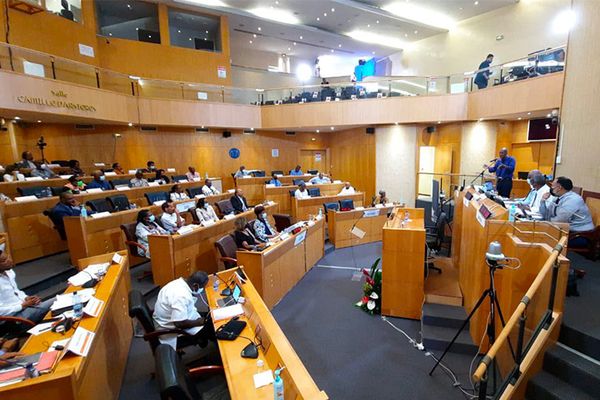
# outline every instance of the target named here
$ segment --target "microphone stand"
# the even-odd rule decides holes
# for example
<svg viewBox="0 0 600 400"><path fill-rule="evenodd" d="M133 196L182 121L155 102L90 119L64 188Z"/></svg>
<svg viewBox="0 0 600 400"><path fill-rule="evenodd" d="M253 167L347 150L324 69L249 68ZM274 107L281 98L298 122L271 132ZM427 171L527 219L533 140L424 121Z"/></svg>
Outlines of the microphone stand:
<svg viewBox="0 0 600 400"><path fill-rule="evenodd" d="M469 185L473 185L477 179L481 178L483 179L484 174L488 169L488 167L485 167L470 183Z"/></svg>

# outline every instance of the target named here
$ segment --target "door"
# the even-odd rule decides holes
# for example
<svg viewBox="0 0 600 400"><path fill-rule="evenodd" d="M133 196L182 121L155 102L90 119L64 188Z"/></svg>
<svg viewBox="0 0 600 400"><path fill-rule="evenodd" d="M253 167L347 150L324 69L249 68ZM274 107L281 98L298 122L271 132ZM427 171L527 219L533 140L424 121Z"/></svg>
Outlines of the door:
<svg viewBox="0 0 600 400"><path fill-rule="evenodd" d="M299 163L305 173L310 170L317 170L320 172L328 173L327 154L327 149L310 150L302 149L300 152Z"/></svg>
<svg viewBox="0 0 600 400"><path fill-rule="evenodd" d="M419 167L418 190L418 194L421 195L431 196L432 192L432 183L433 175L429 174L434 172L435 162L435 146L420 146L419 151Z"/></svg>

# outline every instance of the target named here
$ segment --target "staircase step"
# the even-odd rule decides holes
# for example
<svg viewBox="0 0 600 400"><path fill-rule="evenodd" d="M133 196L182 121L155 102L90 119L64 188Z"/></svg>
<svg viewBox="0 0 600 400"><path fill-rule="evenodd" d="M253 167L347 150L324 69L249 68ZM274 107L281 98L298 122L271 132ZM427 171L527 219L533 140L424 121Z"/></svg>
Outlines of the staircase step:
<svg viewBox="0 0 600 400"><path fill-rule="evenodd" d="M541 371L528 381L526 393L526 397L530 399L541 400L590 400L597 399L597 397L593 397L573 386L563 381L554 375L545 371Z"/></svg>
<svg viewBox="0 0 600 400"><path fill-rule="evenodd" d="M56 270L52 272L39 277L39 280L35 282L31 282L26 286L19 288L29 295L36 295L45 298L51 297L55 294L58 294L57 290L61 287L66 289L66 283L69 278L78 272L76 269L70 266L66 266L61 272ZM17 275L19 272L17 266Z"/></svg>
<svg viewBox="0 0 600 400"><path fill-rule="evenodd" d="M425 303L423 306L422 320L424 325L438 326L452 328L456 330L460 328L467 317L467 314L462 306L454 306L442 304ZM468 332L468 324L465 328Z"/></svg>
<svg viewBox="0 0 600 400"><path fill-rule="evenodd" d="M55 297L55 296L64 293L68 286L66 279L54 285L48 287L43 290L36 293L36 295L40 297L42 300L46 300Z"/></svg>
<svg viewBox="0 0 600 400"><path fill-rule="evenodd" d="M324 255L326 255L335 251L335 247L331 242L327 241L326 240L324 247Z"/></svg>
<svg viewBox="0 0 600 400"><path fill-rule="evenodd" d="M422 334L424 347L428 350L444 350L451 341L458 329L431 325L424 325ZM466 329L461 332L450 351L456 353L475 355L478 349L478 346L474 344L467 329Z"/></svg>
<svg viewBox="0 0 600 400"><path fill-rule="evenodd" d="M557 345L548 350L545 355L544 362L544 370L555 375L564 381L591 395L595 395L600 394L600 365L581 356L561 346Z"/></svg>
<svg viewBox="0 0 600 400"><path fill-rule="evenodd" d="M600 340L597 338L582 332L563 323L561 327L559 342L564 344L568 347L572 348L588 356L597 360L600 360Z"/></svg>

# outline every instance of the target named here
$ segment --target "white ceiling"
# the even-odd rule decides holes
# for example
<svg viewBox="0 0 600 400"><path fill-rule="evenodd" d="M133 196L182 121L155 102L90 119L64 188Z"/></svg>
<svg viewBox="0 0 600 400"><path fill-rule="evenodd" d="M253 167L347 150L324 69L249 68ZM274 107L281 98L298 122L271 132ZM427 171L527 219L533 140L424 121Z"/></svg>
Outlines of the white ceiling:
<svg viewBox="0 0 600 400"><path fill-rule="evenodd" d="M288 55L305 59L313 59L321 55L334 53L357 57L375 56L382 57L399 51L400 49L386 46L384 42L374 44L358 41L346 35L349 31L360 30L395 38L408 43L441 33L445 30L402 18L380 8L396 2L412 2L416 5L444 14L458 21L473 17L514 3L519 0L479 0L477 6L474 0L221 0L230 7L204 7L229 16L230 37L232 50L246 48ZM259 7L280 9L289 11L301 22L296 25L280 23L255 16L247 11ZM194 4L195 0L176 0L190 5Z"/></svg>

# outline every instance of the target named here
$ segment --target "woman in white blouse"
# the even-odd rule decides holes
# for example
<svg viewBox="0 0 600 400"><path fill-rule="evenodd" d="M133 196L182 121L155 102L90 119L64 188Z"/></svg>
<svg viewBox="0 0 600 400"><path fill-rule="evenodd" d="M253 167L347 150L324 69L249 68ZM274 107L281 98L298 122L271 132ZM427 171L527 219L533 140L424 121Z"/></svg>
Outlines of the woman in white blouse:
<svg viewBox="0 0 600 400"><path fill-rule="evenodd" d="M196 205L196 214L199 220L201 225L203 225L217 222L219 219L214 210L212 206L206 202L204 198L200 198Z"/></svg>
<svg viewBox="0 0 600 400"><path fill-rule="evenodd" d="M136 235L138 243L145 248L138 247L138 254L142 257L150 258L148 238L149 235L166 235L169 233L155 222L155 216L148 210L144 209L139 212L137 216Z"/></svg>
<svg viewBox="0 0 600 400"><path fill-rule="evenodd" d="M172 186L170 193L170 197L171 201L189 200L189 196L186 194L184 190L180 185L177 184Z"/></svg>

